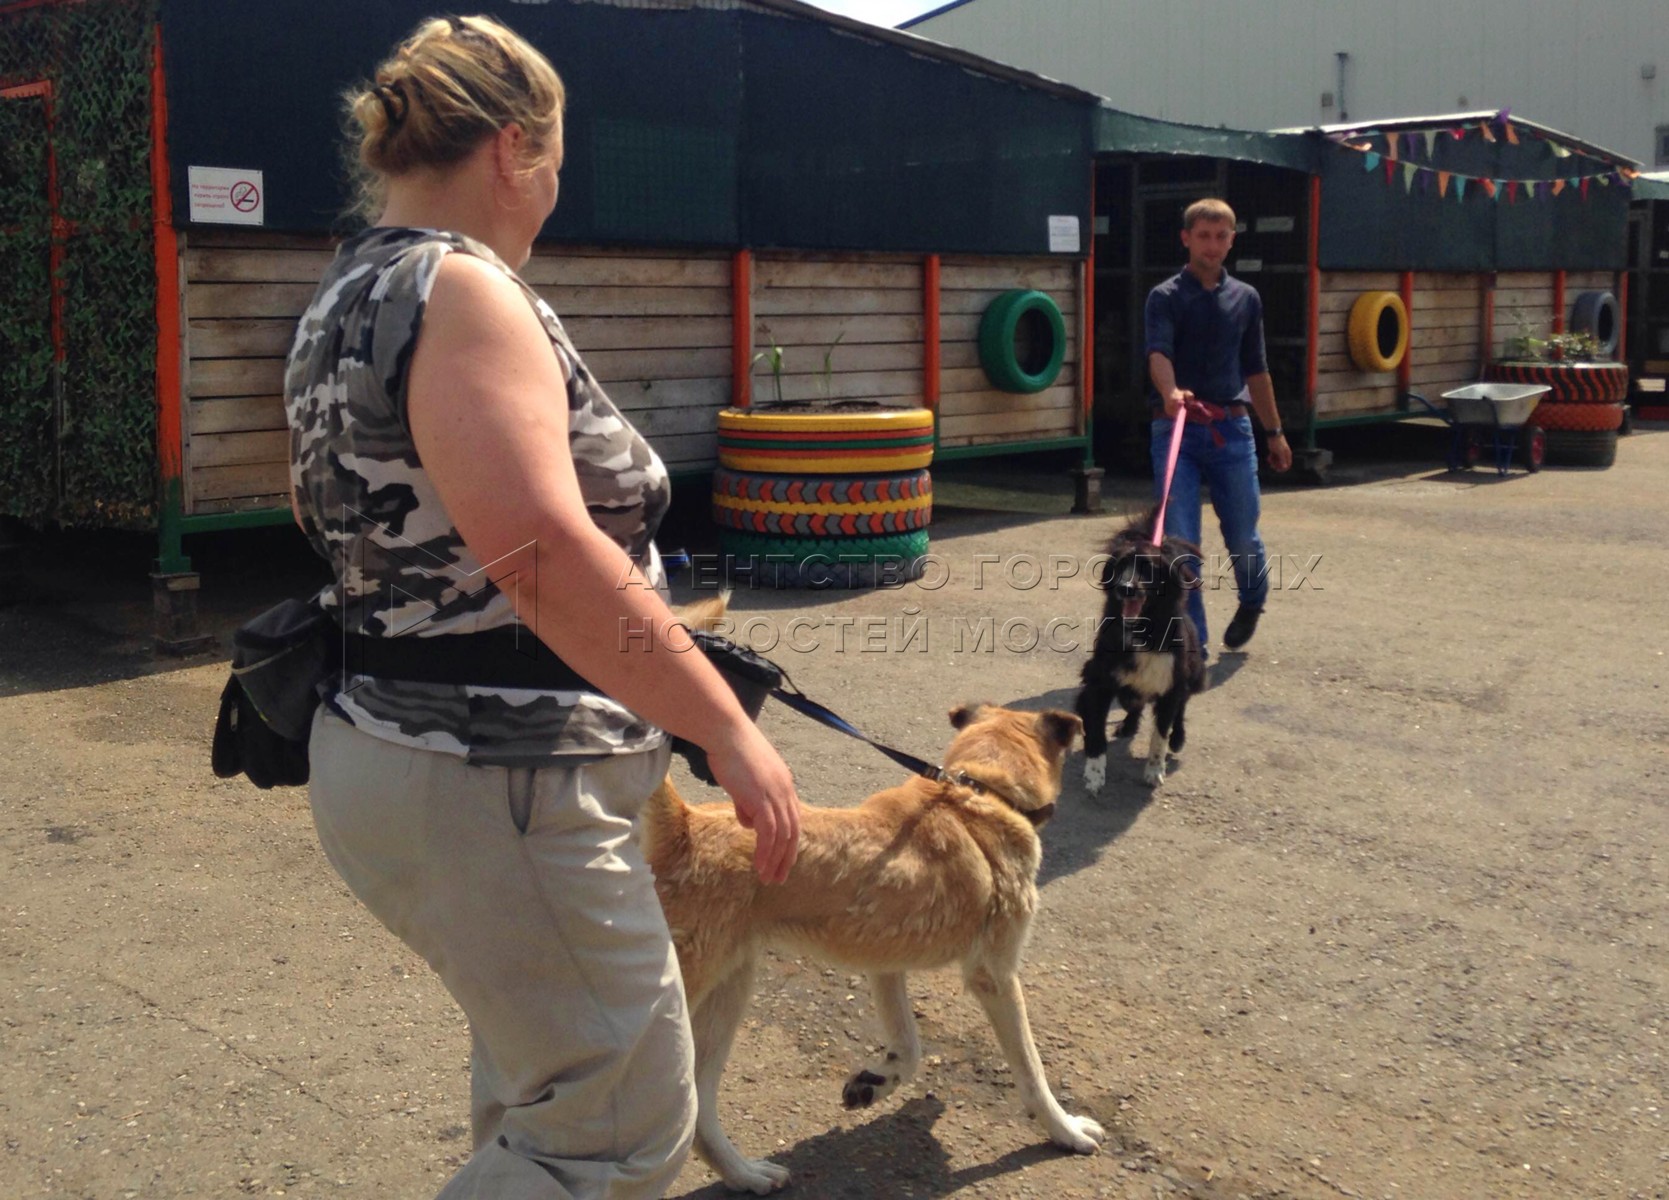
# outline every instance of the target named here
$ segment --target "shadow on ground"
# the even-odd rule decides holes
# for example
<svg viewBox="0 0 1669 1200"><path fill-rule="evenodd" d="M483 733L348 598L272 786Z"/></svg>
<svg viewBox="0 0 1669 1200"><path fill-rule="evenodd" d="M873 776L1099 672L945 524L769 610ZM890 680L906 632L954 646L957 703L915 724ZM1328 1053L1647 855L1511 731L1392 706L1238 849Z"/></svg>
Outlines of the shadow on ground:
<svg viewBox="0 0 1669 1200"><path fill-rule="evenodd" d="M947 1111L944 1102L930 1095L905 1102L897 1110L852 1128L839 1128L803 1140L770 1159L794 1173L788 1192L799 1200L872 1200L883 1197L894 1200L948 1196L975 1185L1002 1178L1034 1164L1062 1156L1062 1150L1044 1142L1014 1150L990 1162L955 1170L932 1128ZM735 1195L716 1182L681 1196L677 1200L717 1200Z"/></svg>

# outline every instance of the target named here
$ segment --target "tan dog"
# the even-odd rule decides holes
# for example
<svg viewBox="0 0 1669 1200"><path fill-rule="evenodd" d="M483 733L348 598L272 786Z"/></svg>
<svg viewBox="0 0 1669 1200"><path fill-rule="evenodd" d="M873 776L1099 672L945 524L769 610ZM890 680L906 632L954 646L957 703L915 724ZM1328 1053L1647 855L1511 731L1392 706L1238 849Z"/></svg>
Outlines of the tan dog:
<svg viewBox="0 0 1669 1200"><path fill-rule="evenodd" d="M956 964L988 1015L1018 1085L1023 1103L1057 1145L1091 1154L1106 1135L1096 1121L1067 1113L1051 1093L1029 1027L1017 969L1038 899L1035 882L1042 850L1036 828L1054 812L1063 760L1082 728L1079 717L1063 712L1028 713L978 705L958 707L949 716L958 732L945 756L946 781L913 778L850 809L804 808L799 857L785 884L765 887L753 872L754 833L740 827L729 804L687 805L667 780L645 808L644 845L674 939L692 1012L699 1107L695 1150L731 1189L765 1195L787 1184L790 1172L773 1162L744 1158L720 1128L717 1088L753 986L757 957L766 945L782 946L869 973L885 1039L882 1054L850 1075L842 1095L847 1108L870 1106L914 1077L922 1052L904 972Z"/></svg>

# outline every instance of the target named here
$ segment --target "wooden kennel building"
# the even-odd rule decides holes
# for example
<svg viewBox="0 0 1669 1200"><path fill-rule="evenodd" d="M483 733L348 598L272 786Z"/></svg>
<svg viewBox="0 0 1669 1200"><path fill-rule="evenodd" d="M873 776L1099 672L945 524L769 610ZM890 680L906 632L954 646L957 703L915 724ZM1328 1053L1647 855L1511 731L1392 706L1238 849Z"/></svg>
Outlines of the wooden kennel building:
<svg viewBox="0 0 1669 1200"><path fill-rule="evenodd" d="M1095 270L1095 402L1098 453L1134 464L1146 462L1146 370L1141 341L1142 305L1148 290L1183 264L1177 235L1183 206L1204 194L1222 197L1234 207L1241 224L1227 269L1258 288L1265 304L1267 350L1277 397L1301 469L1319 479L1329 460L1320 438L1329 428L1426 416L1409 392L1431 398L1476 380L1519 339L1566 330L1579 299L1592 293L1614 296L1622 336L1628 311L1627 220L1638 163L1567 134L1504 113L1478 112L1268 133L1194 128L1104 110L1098 129ZM1362 362L1350 345L1351 312L1365 295L1391 309L1387 294L1401 303L1402 345ZM1627 340L1619 335L1616 356L1623 359Z"/></svg>
<svg viewBox="0 0 1669 1200"><path fill-rule="evenodd" d="M755 398L869 400L934 409L937 458L1088 446L1088 376L1079 363L1087 305L1094 96L921 39L846 20L792 0L484 0L479 4L547 51L569 92L561 200L524 274L561 315L588 362L678 476L708 473L716 461L716 412ZM207 0L0 0L0 128L9 150L0 184L0 276L12 313L0 321L0 512L28 521L157 529L159 586L195 587L181 538L196 532L288 521L288 436L280 391L293 326L349 221L339 98L434 7L418 0L355 7L294 0L231 6ZM1064 363L1049 387L1030 395L995 389L984 374L976 341L982 312L998 294L1025 287L1047 292L1064 315ZM756 356L781 346L780 374Z"/></svg>

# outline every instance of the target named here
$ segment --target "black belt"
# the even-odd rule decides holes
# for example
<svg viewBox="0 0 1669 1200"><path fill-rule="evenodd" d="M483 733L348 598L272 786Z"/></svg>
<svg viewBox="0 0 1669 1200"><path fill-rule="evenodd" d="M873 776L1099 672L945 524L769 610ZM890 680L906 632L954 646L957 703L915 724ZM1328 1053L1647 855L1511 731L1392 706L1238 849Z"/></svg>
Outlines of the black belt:
<svg viewBox="0 0 1669 1200"><path fill-rule="evenodd" d="M516 626L470 634L376 637L342 631L342 664L344 672L397 681L551 690L574 690L596 693L600 691L572 669L525 626Z"/></svg>
<svg viewBox="0 0 1669 1200"><path fill-rule="evenodd" d="M1244 402L1235 401L1225 404L1215 405L1224 411L1226 415L1233 416L1249 415L1251 409L1250 405ZM1157 416L1163 417L1163 404L1150 403L1150 410Z"/></svg>

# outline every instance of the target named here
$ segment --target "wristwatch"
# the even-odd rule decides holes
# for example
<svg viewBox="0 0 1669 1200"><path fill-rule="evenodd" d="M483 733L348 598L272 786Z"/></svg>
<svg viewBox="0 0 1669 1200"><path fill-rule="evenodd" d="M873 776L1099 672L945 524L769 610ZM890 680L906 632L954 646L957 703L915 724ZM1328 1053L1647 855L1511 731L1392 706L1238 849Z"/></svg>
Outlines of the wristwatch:
<svg viewBox="0 0 1669 1200"><path fill-rule="evenodd" d="M1266 430L1266 438L1284 437L1284 433L1282 427L1274 427L1276 428Z"/></svg>

